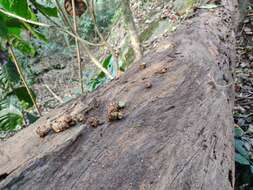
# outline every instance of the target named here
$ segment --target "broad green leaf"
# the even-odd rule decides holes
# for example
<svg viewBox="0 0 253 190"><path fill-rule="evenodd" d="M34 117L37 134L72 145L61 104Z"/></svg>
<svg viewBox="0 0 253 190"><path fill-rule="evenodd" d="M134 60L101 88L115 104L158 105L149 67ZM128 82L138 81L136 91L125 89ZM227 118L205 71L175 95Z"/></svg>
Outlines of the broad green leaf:
<svg viewBox="0 0 253 190"><path fill-rule="evenodd" d="M1 86L6 90L10 88L10 87L14 87L19 85L20 83L20 77L13 62L9 61L7 62L9 63L2 65L2 69L0 71L0 86Z"/></svg>
<svg viewBox="0 0 253 190"><path fill-rule="evenodd" d="M34 0L32 2L32 3L39 11L48 16L53 17L57 17L58 15L57 8L55 7L48 7L41 4L40 4Z"/></svg>
<svg viewBox="0 0 253 190"><path fill-rule="evenodd" d="M23 124L23 120L22 115L20 115L10 112L6 112L9 110L1 110L0 113L0 131L14 131L21 128L22 124Z"/></svg>
<svg viewBox="0 0 253 190"><path fill-rule="evenodd" d="M88 86L89 91L93 91L99 87L99 86L103 84L108 80L106 76L103 72L101 72L97 75L98 76L94 78L89 81ZM112 55L109 55L109 56L105 58L102 64L105 69L106 69L115 76L116 74L116 72L113 66L114 62L113 57L112 59Z"/></svg>
<svg viewBox="0 0 253 190"><path fill-rule="evenodd" d="M3 131L14 131L21 128L21 127L23 123L23 118L21 110L16 106L18 104L17 100L14 96L10 96L5 99L1 101L0 102L0 130Z"/></svg>
<svg viewBox="0 0 253 190"><path fill-rule="evenodd" d="M3 38L7 38L8 29L7 28L5 22L4 17L1 13L0 16L0 37Z"/></svg>
<svg viewBox="0 0 253 190"><path fill-rule="evenodd" d="M243 165L250 165L250 164L249 160L248 160L240 154L239 153L235 153L235 161Z"/></svg>
<svg viewBox="0 0 253 190"><path fill-rule="evenodd" d="M8 27L8 36L11 36L9 37L14 36L20 36L21 32L21 28L17 27Z"/></svg>
<svg viewBox="0 0 253 190"><path fill-rule="evenodd" d="M28 31L29 30L32 34L32 35L38 39L43 41L47 43L48 41L44 35L37 31L30 25L26 23L24 23L24 25Z"/></svg>
<svg viewBox="0 0 253 190"><path fill-rule="evenodd" d="M8 95L16 95L17 99L18 98L21 103L22 107L25 109L31 108L33 106L33 102L29 94L28 93L26 88L22 86L22 87L17 88L13 89L13 91ZM35 94L30 88L31 93L32 92L34 100L36 98Z"/></svg>
<svg viewBox="0 0 253 190"><path fill-rule="evenodd" d="M39 117L35 115L28 112L27 114L26 112L26 116L29 122L29 124L31 124L35 122L39 119Z"/></svg>
<svg viewBox="0 0 253 190"><path fill-rule="evenodd" d="M249 152L245 149L244 142L238 139L235 139L235 150L247 159L249 159Z"/></svg>
<svg viewBox="0 0 253 190"><path fill-rule="evenodd" d="M13 47L17 49L21 52L26 55L32 56L33 57L35 55L36 51L34 47L32 45L20 38L13 38L11 41L11 45L12 43Z"/></svg>
<svg viewBox="0 0 253 190"><path fill-rule="evenodd" d="M237 137L241 137L244 133L244 131L239 127L235 127L234 130L234 136Z"/></svg>
<svg viewBox="0 0 253 190"><path fill-rule="evenodd" d="M2 7L8 11L16 14L22 17L29 19L31 18L31 15L30 10L28 6L27 0L0 0L0 5L2 5Z"/></svg>

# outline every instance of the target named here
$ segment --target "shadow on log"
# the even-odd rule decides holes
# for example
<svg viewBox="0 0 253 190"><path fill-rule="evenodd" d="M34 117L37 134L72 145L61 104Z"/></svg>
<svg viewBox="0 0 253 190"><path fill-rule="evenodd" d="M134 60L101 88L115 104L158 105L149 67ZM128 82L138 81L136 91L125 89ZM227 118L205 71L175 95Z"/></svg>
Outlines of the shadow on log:
<svg viewBox="0 0 253 190"><path fill-rule="evenodd" d="M232 0L222 0L224 7L208 10L197 10L195 17L187 20L174 34L166 39L161 40L157 49L145 54L144 62L148 65L146 69L140 71L137 64L133 65L119 80L115 80L95 92L68 103L42 118L34 125L21 131L6 141L0 143L0 189L37 190L77 189L84 190L196 190L232 190L234 185L234 166L233 125L232 111L233 107L233 64L236 59L234 30L236 25L236 3ZM80 124L59 134L50 134L43 138L39 138L35 132L36 128L66 112L73 109L82 114L87 118L94 117L101 123L97 128L90 127L86 124ZM123 111L123 119L115 121L108 122L108 104L119 101L127 102ZM90 107L89 111L82 112L82 107Z"/></svg>

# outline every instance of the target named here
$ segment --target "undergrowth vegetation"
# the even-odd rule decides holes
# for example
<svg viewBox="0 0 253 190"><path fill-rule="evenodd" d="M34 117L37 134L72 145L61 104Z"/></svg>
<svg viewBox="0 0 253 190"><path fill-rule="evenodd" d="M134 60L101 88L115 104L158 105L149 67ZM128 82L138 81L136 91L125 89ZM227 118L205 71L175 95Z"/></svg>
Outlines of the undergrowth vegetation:
<svg viewBox="0 0 253 190"><path fill-rule="evenodd" d="M41 27L35 22L49 24L54 22L64 26L64 20L58 7L56 6L54 1L45 1L23 0L19 1L7 0L0 0L0 8L5 11L0 13L0 54L1 58L0 83L0 132L3 137L9 132L18 130L34 122L38 117L39 110L35 111L34 109L36 98L35 92L30 88L36 80L36 69L32 67L32 62L38 62L41 57L58 55L68 57L74 57L75 42L73 37L61 31L56 27ZM96 1L96 23L100 32L107 36L108 34L118 6L116 2L111 7L108 3L101 1ZM80 37L95 43L99 43L100 41L90 15L87 10L79 19L78 28ZM94 90L108 79L102 71L97 77L88 82L90 91ZM111 56L109 55L103 62L103 66L113 72L111 67L112 61L108 62ZM11 56L10 48L14 54L15 58ZM63 6L64 1L57 1ZM23 77L23 81L20 75L20 70ZM72 19L68 15L68 20ZM16 64L14 59L18 59ZM65 26L66 29L71 26Z"/></svg>

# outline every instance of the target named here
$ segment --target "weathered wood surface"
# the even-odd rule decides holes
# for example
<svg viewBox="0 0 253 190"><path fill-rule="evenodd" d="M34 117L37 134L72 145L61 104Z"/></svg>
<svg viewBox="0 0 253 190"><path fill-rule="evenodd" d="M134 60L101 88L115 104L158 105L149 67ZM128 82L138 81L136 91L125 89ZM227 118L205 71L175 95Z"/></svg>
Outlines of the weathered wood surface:
<svg viewBox="0 0 253 190"><path fill-rule="evenodd" d="M33 126L25 129L4 142L0 142L0 189L37 190L77 189L84 190L198 190L233 190L234 167L233 126L232 112L233 104L233 85L232 72L235 59L234 15L236 15L236 2L232 0L223 0L224 7L213 10L198 10L196 16L186 21L184 25L173 35L161 41L157 49L146 54L144 60L149 67L140 71L136 64L120 78L95 92L72 102L53 112L49 116L42 118ZM60 113L69 108L74 104L80 107L87 105L92 100L96 100L96 105L89 111L88 116L95 116L105 123L96 128L91 128L84 124L74 127L59 134L51 134L43 139L39 138L34 132L36 127L44 123L46 119ZM107 120L107 106L111 102L120 100L127 102L126 107L123 111L125 116L122 120L110 123ZM146 83L151 83L153 87L147 88Z"/></svg>

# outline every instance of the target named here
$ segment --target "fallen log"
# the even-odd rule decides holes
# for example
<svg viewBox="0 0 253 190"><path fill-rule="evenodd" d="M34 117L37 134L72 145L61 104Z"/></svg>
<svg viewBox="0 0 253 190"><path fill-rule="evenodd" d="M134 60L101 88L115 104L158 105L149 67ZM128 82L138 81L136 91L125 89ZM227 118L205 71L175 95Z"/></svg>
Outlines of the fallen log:
<svg viewBox="0 0 253 190"><path fill-rule="evenodd" d="M234 165L233 124L232 110L234 101L233 88L233 67L236 59L234 30L236 25L236 0L222 0L223 7L212 10L197 10L196 16L187 20L175 33L159 42L157 48L147 53L143 58L148 67L143 70L139 70L138 64L133 65L120 79L116 80L92 93L68 103L42 118L32 126L21 131L4 142L0 142L0 189L37 190L56 189L117 190L196 190L200 189L209 190L232 190L234 186ZM97 126L93 126L86 122L80 122L75 126L58 134L52 133L41 139L35 132L36 128L56 119L67 113L83 114L85 121L91 118L99 120ZM122 111L122 117L117 120L108 119L109 109L112 102L125 102Z"/></svg>

